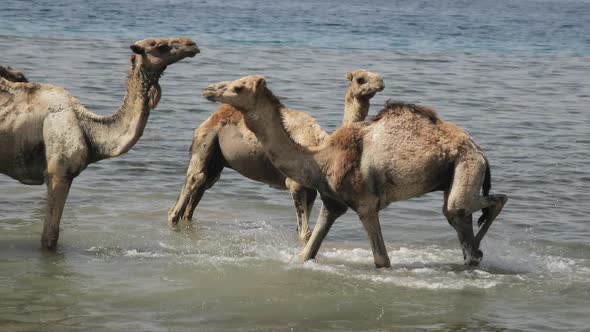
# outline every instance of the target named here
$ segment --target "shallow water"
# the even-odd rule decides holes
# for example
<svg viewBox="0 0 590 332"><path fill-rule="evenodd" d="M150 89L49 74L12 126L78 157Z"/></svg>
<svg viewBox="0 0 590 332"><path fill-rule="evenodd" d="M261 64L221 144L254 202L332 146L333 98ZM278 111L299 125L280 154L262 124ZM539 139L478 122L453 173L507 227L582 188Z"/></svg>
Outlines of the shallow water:
<svg viewBox="0 0 590 332"><path fill-rule="evenodd" d="M9 0L0 13L0 63L24 69L30 80L63 86L97 114L115 113L123 97L130 42L151 35L186 35L200 44L202 54L169 67L160 82L164 93L138 144L124 156L92 165L75 180L65 208L58 252L54 255L38 249L46 198L43 186L24 186L5 176L0 177L0 330L319 330L394 330L581 331L589 329L590 282L589 205L590 118L586 110L590 102L590 41L583 31L588 31L589 3L581 1L521 1L507 9L508 2L441 3L440 8L424 2L385 8L379 1L363 6L339 2L290 4L230 1L220 14L220 4L147 1L152 7L165 6L152 23L144 18L154 14L150 6L51 2L36 2L36 7ZM254 73L266 75L270 87L290 107L311 113L328 132L337 128L342 114L346 72L359 67L382 73L387 88L373 99L372 115L388 97L433 106L441 117L467 129L487 154L492 166L493 192L508 194L511 199L483 242L484 260L478 269L464 268L456 236L441 214L442 194L434 193L411 201L395 203L381 213L382 228L393 266L389 269L373 270L372 255L362 226L351 212L336 221L315 262L298 263L294 213L288 193L265 187L226 169L215 186L207 192L196 211L194 222L175 232L166 226L166 212L175 200L184 179L192 131L218 106L199 97L206 84Z"/></svg>

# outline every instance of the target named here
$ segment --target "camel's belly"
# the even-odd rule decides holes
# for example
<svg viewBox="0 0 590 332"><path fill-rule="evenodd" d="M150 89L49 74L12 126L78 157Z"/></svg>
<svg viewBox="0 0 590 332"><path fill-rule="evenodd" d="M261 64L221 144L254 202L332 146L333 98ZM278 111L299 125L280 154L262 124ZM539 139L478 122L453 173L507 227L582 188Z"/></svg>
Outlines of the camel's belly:
<svg viewBox="0 0 590 332"><path fill-rule="evenodd" d="M233 169L242 175L248 178L256 181L265 183L275 188L286 189L285 184L285 177L269 160L260 144L253 133L227 127L220 132L218 137L221 150L228 167Z"/></svg>
<svg viewBox="0 0 590 332"><path fill-rule="evenodd" d="M44 172L46 167L45 154L45 147L43 143L42 132L43 112L20 112L12 108L6 108L0 110L0 173L5 174L25 184L42 184L44 181Z"/></svg>
<svg viewBox="0 0 590 332"><path fill-rule="evenodd" d="M445 159L440 157L436 154L423 153L414 155L412 158L391 158L384 163L381 161L371 161L363 165L363 172L368 180L367 182L370 191L377 196L379 196L381 201L386 203L405 200L420 196L433 191L445 189L449 184L451 173L451 164ZM386 163L385 167L381 166Z"/></svg>

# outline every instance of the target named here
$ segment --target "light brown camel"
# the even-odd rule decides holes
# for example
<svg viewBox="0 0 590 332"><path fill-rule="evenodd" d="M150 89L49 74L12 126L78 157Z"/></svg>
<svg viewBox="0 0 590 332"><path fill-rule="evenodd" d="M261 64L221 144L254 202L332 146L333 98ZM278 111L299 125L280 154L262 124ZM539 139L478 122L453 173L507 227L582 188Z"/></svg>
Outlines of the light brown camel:
<svg viewBox="0 0 590 332"><path fill-rule="evenodd" d="M142 134L151 110L157 105L161 92L158 80L167 66L187 57L192 57L199 53L197 45L188 38L159 39L151 38L135 42L130 48L135 53L131 57L131 66L127 81L127 90L123 103L118 112L110 116L100 116L90 112L82 104L63 88L51 85L30 83L13 83L0 78L0 172L26 184L34 185L47 184L47 209L41 241L43 248L55 249L59 234L59 225L66 199L73 179L89 165L103 159L119 156L132 148Z"/></svg>
<svg viewBox="0 0 590 332"><path fill-rule="evenodd" d="M301 241L305 241L310 237L309 224L310 212L317 194L315 189L304 187L288 179L271 163L254 134L246 128L242 114L232 106L225 104L220 107L204 122L195 130L190 151L191 156L183 188L176 202L168 212L169 224L174 225L181 219L190 220L196 207L204 194L219 178L223 168L228 167L248 178L278 189L288 189L291 193L296 211L298 235ZM344 123L363 120L367 115L372 97L384 88L383 79L379 74L360 69L347 73L346 77L350 82L346 90ZM306 146L316 146L328 137L314 118L305 113L285 108L281 112L287 129L297 143ZM227 82L216 83L215 89L221 89Z"/></svg>
<svg viewBox="0 0 590 332"><path fill-rule="evenodd" d="M488 195L491 184L489 165L483 153L467 133L452 123L441 120L432 109L416 105L390 102L374 119L343 126L337 130L320 146L304 146L296 142L284 125L281 111L285 106L267 89L264 77L249 76L232 82L217 90L207 89L204 94L208 98L232 105L243 113L246 126L255 133L273 164L282 172L303 186L316 188L322 197L324 208L308 242L300 255L303 260L314 259L324 238L336 218L344 213L349 207L357 213L369 237L376 267L390 267L390 262L381 233L378 212L392 202L405 200L438 190L445 191L443 213L458 235L463 251L466 264L477 265L484 254L479 249L481 240L507 200L506 195ZM472 213L484 209L478 234L474 236L472 224Z"/></svg>
<svg viewBox="0 0 590 332"><path fill-rule="evenodd" d="M20 71L9 66L6 67L0 66L0 77L12 82L28 82L28 81L23 72Z"/></svg>

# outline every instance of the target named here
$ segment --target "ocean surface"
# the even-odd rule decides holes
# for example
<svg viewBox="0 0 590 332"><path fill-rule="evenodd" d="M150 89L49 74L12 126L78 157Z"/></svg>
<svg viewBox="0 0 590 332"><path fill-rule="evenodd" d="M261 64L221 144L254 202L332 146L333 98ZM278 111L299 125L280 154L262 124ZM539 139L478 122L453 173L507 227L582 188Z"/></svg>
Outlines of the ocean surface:
<svg viewBox="0 0 590 332"><path fill-rule="evenodd" d="M0 174L0 331L584 331L590 331L590 2L577 0L417 1L156 1L28 1L2 0L0 7L0 64L23 69L31 81L55 84L67 89L92 111L104 115L114 113L122 102L131 42L151 36L187 36L196 41L203 53L169 67L160 81L163 96L137 145L126 155L91 165L75 180L62 217L59 247L55 254L39 249L45 207L45 186L26 186ZM302 264L295 258L300 249L295 230L295 215L289 194L252 181L227 168L197 207L193 223L174 231L166 225L167 212L179 194L185 175L193 130L219 106L199 96L208 83L254 74L266 75L269 87L291 108L311 113L329 133L339 126L343 111L346 72L361 67L382 74L387 88L373 99L371 115L389 98L432 106L440 116L466 129L486 152L492 167L492 192L507 194L511 198L483 242L484 260L478 268L464 267L456 234L441 214L442 196L440 192L393 204L381 212L381 223L393 267L375 270L367 237L355 213L349 212L335 223L315 261ZM318 199L312 220L321 206Z"/></svg>

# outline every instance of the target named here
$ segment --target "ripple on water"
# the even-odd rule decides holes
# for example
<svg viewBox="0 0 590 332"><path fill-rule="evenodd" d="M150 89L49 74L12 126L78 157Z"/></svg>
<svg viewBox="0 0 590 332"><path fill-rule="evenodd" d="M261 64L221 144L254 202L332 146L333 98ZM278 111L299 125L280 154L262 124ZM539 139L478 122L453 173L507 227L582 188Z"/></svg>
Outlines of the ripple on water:
<svg viewBox="0 0 590 332"><path fill-rule="evenodd" d="M484 246L485 259L478 268L467 267L460 261L461 253L458 248L448 248L435 245L389 248L392 269L373 269L373 255L369 249L358 247L338 247L331 243L325 243L316 260L309 261L303 264L297 261L297 254L300 249L287 232L266 221L235 221L232 226L218 233L211 233L194 242L189 240L183 243L172 241L158 241L155 246L147 248L91 247L87 252L100 257L112 259L153 260L165 259L181 265L227 267L254 267L265 269L278 264L285 270L297 270L331 275L363 282L394 285L401 288L440 290L485 289L500 287L527 286L531 284L547 283L549 279L561 284L566 276L570 283L583 280L590 275L586 260L568 258L552 255L546 255L510 245L492 242Z"/></svg>

